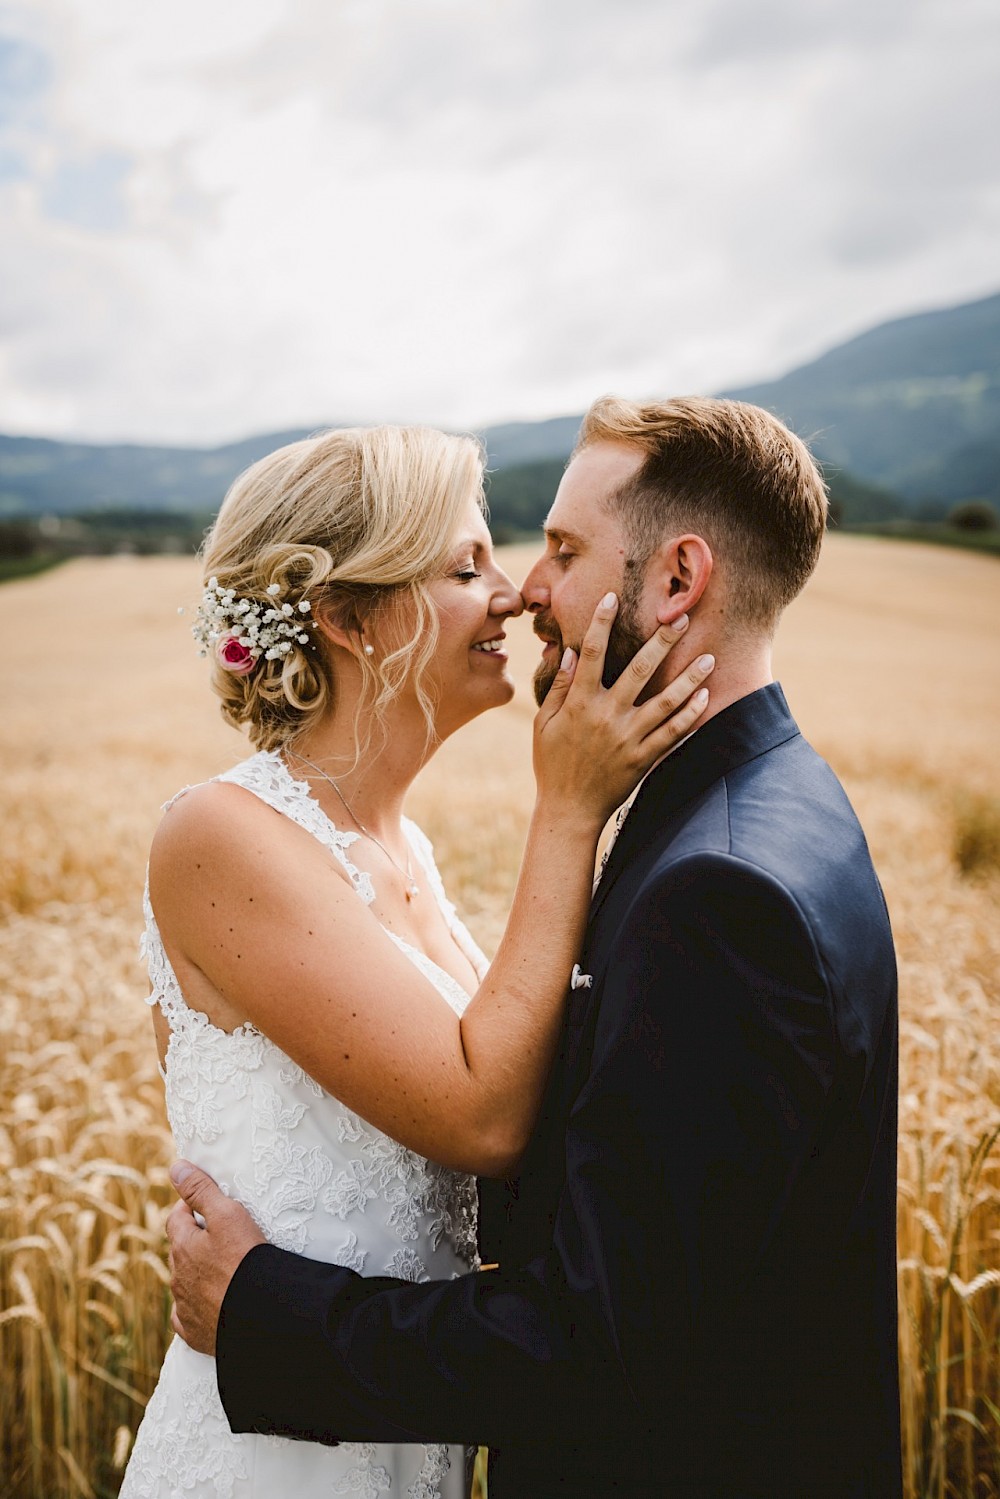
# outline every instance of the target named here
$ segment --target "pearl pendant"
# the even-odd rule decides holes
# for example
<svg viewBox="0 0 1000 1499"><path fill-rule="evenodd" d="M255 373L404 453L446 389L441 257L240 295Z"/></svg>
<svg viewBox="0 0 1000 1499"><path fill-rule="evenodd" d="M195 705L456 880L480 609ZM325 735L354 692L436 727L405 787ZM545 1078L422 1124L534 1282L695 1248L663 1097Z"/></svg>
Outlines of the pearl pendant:
<svg viewBox="0 0 1000 1499"><path fill-rule="evenodd" d="M410 903L415 896L419 895L420 891L418 886L415 884L408 885L405 893L407 903Z"/></svg>

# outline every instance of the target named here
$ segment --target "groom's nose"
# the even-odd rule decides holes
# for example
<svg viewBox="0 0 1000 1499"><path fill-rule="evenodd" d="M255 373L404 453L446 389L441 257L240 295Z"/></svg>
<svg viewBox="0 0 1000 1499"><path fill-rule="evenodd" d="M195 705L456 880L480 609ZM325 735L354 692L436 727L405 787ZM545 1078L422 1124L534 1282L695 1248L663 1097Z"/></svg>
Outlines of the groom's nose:
<svg viewBox="0 0 1000 1499"><path fill-rule="evenodd" d="M544 580L543 571L544 558L540 558L530 570L521 587L521 595L526 609L533 613L548 607L550 602L550 592Z"/></svg>

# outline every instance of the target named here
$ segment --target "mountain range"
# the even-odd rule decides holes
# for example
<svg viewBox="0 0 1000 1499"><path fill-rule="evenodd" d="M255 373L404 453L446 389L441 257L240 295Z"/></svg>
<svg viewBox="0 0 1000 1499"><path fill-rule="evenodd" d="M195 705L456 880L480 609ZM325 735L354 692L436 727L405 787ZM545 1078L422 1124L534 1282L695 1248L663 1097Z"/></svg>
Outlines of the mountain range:
<svg viewBox="0 0 1000 1499"><path fill-rule="evenodd" d="M868 504L902 512L950 505L970 497L1000 501L1000 294L956 307L917 314L881 324L774 381L724 392L774 411L810 443L832 483ZM261 434L215 448L92 444L0 435L0 515L66 514L119 508L209 513L216 509L230 481L246 466L274 448L309 434L304 430ZM550 496L575 439L579 414L544 421L508 423L483 429L491 472L491 506L495 519L515 521L526 506L533 514L542 483ZM507 516L505 495L523 496Z"/></svg>
<svg viewBox="0 0 1000 1499"><path fill-rule="evenodd" d="M836 467L863 481L891 490L911 502L936 499L951 502L973 498L1000 499L1000 298L1000 294L949 309L900 318L871 329L778 380L728 392L731 396L771 409L807 440L826 468Z"/></svg>

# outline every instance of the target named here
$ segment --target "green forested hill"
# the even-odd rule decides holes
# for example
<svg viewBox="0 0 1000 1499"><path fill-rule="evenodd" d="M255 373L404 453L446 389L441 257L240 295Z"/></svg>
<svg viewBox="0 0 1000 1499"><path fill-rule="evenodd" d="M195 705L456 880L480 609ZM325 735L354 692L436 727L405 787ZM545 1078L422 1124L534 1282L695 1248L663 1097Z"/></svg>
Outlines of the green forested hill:
<svg viewBox="0 0 1000 1499"><path fill-rule="evenodd" d="M1000 294L959 307L916 315L886 323L834 349L817 360L775 381L727 393L775 411L810 443L827 468L839 467L857 478L893 490L912 502L935 498L947 504L969 498L1000 499Z"/></svg>

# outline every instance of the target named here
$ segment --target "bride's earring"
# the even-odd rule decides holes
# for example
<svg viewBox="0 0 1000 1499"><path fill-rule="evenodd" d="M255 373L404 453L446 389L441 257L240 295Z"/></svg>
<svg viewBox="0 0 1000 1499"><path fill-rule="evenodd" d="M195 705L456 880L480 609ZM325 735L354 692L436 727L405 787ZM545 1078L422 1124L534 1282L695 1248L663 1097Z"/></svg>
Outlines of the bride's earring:
<svg viewBox="0 0 1000 1499"><path fill-rule="evenodd" d="M367 656L372 656L374 653L374 646L367 642L364 646L364 651Z"/></svg>

